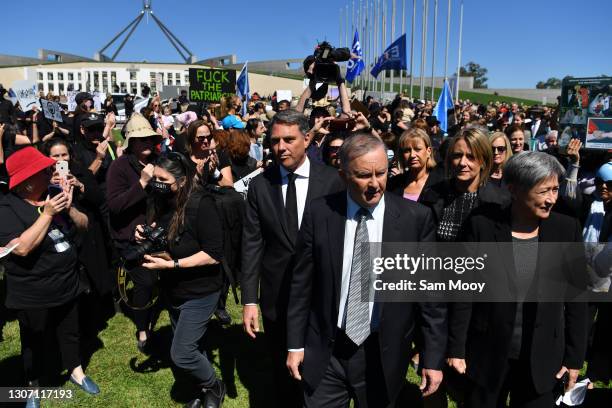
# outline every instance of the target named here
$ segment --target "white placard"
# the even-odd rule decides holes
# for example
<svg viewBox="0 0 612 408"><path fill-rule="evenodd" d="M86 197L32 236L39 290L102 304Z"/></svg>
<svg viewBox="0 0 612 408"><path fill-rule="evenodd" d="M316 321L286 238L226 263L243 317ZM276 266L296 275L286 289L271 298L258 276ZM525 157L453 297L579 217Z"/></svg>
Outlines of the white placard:
<svg viewBox="0 0 612 408"><path fill-rule="evenodd" d="M290 103L292 100L292 91L290 90L278 90L276 91L277 97L277 102L279 102L285 100L289 101Z"/></svg>
<svg viewBox="0 0 612 408"><path fill-rule="evenodd" d="M61 114L61 106L56 102L42 99L40 100L45 118L54 121L59 122L63 122Z"/></svg>
<svg viewBox="0 0 612 408"><path fill-rule="evenodd" d="M99 91L95 91L93 94L94 108L96 112L100 112L102 109L102 95Z"/></svg>
<svg viewBox="0 0 612 408"><path fill-rule="evenodd" d="M81 91L75 90L71 91L66 91L67 99L68 112L73 112L76 110L77 106L76 99L75 101L76 95Z"/></svg>
<svg viewBox="0 0 612 408"><path fill-rule="evenodd" d="M33 105L40 109L40 104L38 100L37 93L37 87L35 81L25 80L15 80L13 84L12 88L15 93L18 100L21 106L22 111L26 112L32 109Z"/></svg>
<svg viewBox="0 0 612 408"><path fill-rule="evenodd" d="M244 177L234 183L234 189L238 192L242 194L245 199L248 191L248 189L250 182L254 177L263 172L263 168L258 168L256 170Z"/></svg>

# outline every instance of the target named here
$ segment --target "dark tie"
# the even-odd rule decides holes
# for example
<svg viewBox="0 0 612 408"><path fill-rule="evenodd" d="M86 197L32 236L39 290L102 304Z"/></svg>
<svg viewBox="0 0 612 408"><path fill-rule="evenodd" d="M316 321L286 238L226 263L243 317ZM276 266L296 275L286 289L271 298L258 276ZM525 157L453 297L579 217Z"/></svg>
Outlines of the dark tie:
<svg viewBox="0 0 612 408"><path fill-rule="evenodd" d="M358 224L356 229L353 254L350 275L349 287L346 311L346 317L345 332L348 338L352 340L357 346L361 345L370 334L369 301L361 299L363 295L369 294L369 287L371 266L370 263L369 236L366 221L370 217L370 213L362 207L357 214Z"/></svg>
<svg viewBox="0 0 612 408"><path fill-rule="evenodd" d="M299 227L298 219L297 200L295 181L297 177L294 173L288 173L287 176L288 181L287 186L285 202L285 209L287 225L290 237L295 244L298 233Z"/></svg>

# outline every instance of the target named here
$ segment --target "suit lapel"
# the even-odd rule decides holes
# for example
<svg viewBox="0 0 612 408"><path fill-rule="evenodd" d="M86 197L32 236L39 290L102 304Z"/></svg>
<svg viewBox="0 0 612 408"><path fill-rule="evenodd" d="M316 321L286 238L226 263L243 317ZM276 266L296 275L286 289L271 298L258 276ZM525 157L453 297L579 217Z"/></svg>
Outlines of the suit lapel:
<svg viewBox="0 0 612 408"><path fill-rule="evenodd" d="M310 162L310 167L308 185L306 201L307 206L314 197L320 197L319 191L319 184L320 186L319 179L320 175L317 170L317 166L312 162Z"/></svg>
<svg viewBox="0 0 612 408"><path fill-rule="evenodd" d="M270 190L271 188L270 196L272 199L273 204L270 210L274 211L279 219L279 223L288 241L293 244L291 239L289 235L285 214L285 209L283 197L282 192L282 181L279 167L277 167L271 172L270 183Z"/></svg>
<svg viewBox="0 0 612 408"><path fill-rule="evenodd" d="M338 312L342 276L344 248L345 228L347 213L347 201L345 193L338 193L338 200L334 200L331 210L331 215L327 220L327 231L329 255L332 265L333 280L335 297L333 301L336 308L336 316Z"/></svg>

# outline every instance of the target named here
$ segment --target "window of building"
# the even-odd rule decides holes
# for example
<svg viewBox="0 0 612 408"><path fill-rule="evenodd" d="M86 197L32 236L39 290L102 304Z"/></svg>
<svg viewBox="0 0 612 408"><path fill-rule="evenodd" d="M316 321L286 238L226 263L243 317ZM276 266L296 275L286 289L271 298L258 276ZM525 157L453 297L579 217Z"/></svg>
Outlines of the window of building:
<svg viewBox="0 0 612 408"><path fill-rule="evenodd" d="M38 85L38 91L44 91L44 84L41 82L39 82Z"/></svg>
<svg viewBox="0 0 612 408"><path fill-rule="evenodd" d="M49 83L48 86L48 90L49 92L53 92L54 90L54 85L53 83Z"/></svg>
<svg viewBox="0 0 612 408"><path fill-rule="evenodd" d="M67 75L67 77L69 81L73 81L74 79L74 74L70 72Z"/></svg>
<svg viewBox="0 0 612 408"><path fill-rule="evenodd" d="M47 74L47 78L49 81L53 81L54 77L53 72L48 72Z"/></svg>
<svg viewBox="0 0 612 408"><path fill-rule="evenodd" d="M59 81L63 81L64 80L64 76L63 72L58 72L58 79Z"/></svg>
<svg viewBox="0 0 612 408"><path fill-rule="evenodd" d="M185 85L189 85L189 76L190 75L186 74L184 76Z"/></svg>
<svg viewBox="0 0 612 408"><path fill-rule="evenodd" d="M64 83L59 83L58 85L58 89L60 93L64 92Z"/></svg>
<svg viewBox="0 0 612 408"><path fill-rule="evenodd" d="M137 80L137 72L135 71L131 71L129 72L130 76L130 80L133 81Z"/></svg>
<svg viewBox="0 0 612 408"><path fill-rule="evenodd" d="M44 77L42 72L38 72L38 79L39 81L43 81Z"/></svg>
<svg viewBox="0 0 612 408"><path fill-rule="evenodd" d="M82 77L81 72L78 72L77 75L78 81L81 81L82 79Z"/></svg>

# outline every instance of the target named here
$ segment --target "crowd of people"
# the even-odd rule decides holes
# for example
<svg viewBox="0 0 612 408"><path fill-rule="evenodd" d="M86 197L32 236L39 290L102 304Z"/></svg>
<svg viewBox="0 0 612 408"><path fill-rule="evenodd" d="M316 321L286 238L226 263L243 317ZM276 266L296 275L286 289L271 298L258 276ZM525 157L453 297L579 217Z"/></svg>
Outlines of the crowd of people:
<svg viewBox="0 0 612 408"><path fill-rule="evenodd" d="M225 307L229 293L240 293L245 335L256 339L263 326L274 378L274 398L277 407L348 407L351 399L357 407L392 407L402 389L409 364L414 364L423 382L419 385L427 406L446 407L447 394L464 407L504 407L509 395L511 407L552 407L560 380L567 391L574 389L585 360L589 379L608 382L612 374L610 303L573 302L455 303L362 301L361 290L372 282L367 242L511 242L513 251L497 254L494 268L509 268L514 284L526 288L536 285L544 267L584 278L584 286L599 292L609 291L612 263L611 246L586 254L538 251L538 243L612 243L612 156L609 152L583 149L579 138L559 146L556 108L492 102L486 105L459 100L448 113L449 129L442 130L432 102L410 99L400 94L392 101L350 99L343 78L338 78L339 100L313 103L314 87L308 87L297 102L253 96L244 110L241 98L231 95L217 104L190 104L185 94L169 105L154 95L142 112L129 112L125 125L117 125L117 110L111 97L97 113L90 93L78 93L75 112L62 112L63 122L50 121L36 107L26 112L0 101L0 183L0 239L7 307L19 321L25 384L38 387L43 372L45 342L49 333L56 337L64 368L83 391L95 395L106 387L85 374L81 362L81 339L98 334L122 298L135 325L135 341L141 353L150 353L156 313L163 306L169 313L173 335L168 347L173 364L194 380L194 395L187 407L221 407L227 390L200 345L213 317L226 326L233 322ZM134 282L129 292L117 280L117 268ZM234 190L236 182L249 179L247 194ZM38 399L30 398L27 407L41 406Z"/></svg>

